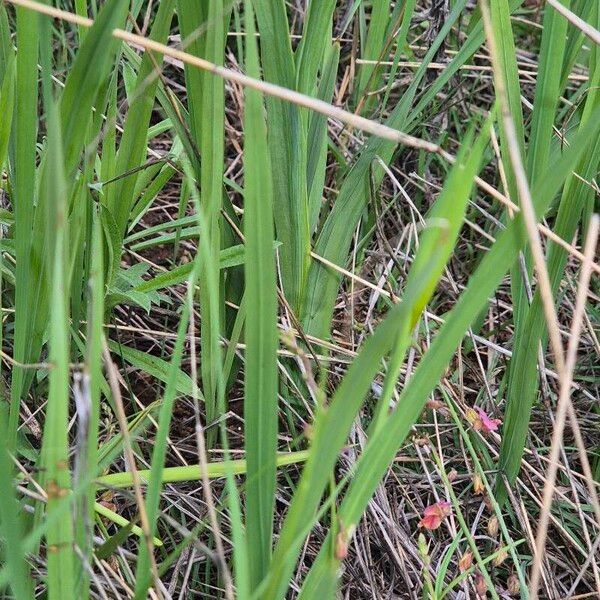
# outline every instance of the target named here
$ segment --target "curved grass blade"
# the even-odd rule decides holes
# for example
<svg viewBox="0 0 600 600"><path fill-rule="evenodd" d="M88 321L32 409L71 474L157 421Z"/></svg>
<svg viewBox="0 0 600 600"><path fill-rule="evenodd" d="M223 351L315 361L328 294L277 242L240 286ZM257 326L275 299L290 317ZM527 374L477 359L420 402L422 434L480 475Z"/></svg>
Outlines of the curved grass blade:
<svg viewBox="0 0 600 600"><path fill-rule="evenodd" d="M135 170L141 166L145 160L147 149L147 133L154 104L154 100L158 83L158 78L155 72L155 62L160 65L163 57L146 53L141 62L123 132L116 161L116 174L134 172L129 175L118 179L109 189L105 203L113 216L121 239L124 237L133 201L138 174ZM175 0L162 0L158 7L150 37L156 41L164 43L169 35ZM112 263L107 266L109 274L108 283L112 282L118 268L120 257L120 246L119 252L115 252Z"/></svg>
<svg viewBox="0 0 600 600"><path fill-rule="evenodd" d="M359 157L344 180L335 203L324 224L315 243L315 252L329 261L342 266L346 260L352 239L358 222L367 202L369 179L373 162L378 156L386 163L390 163L397 144L371 136L367 142ZM325 340L329 335L329 330L340 281L340 275L317 261L312 261L308 277L306 296L301 317L305 330L312 335ZM387 125L402 130L406 124L419 83L425 75L427 64L432 60L440 45L466 6L466 0L459 0L454 7L439 35L427 54L411 85L386 121ZM376 183L381 181L383 173L378 170L376 174Z"/></svg>
<svg viewBox="0 0 600 600"><path fill-rule="evenodd" d="M158 357L150 355L146 352L118 344L117 342L109 341L108 344L111 351L117 354L130 364L153 376L153 377L168 384L172 367L170 363ZM176 391L180 394L191 396L192 392L192 379L185 373L178 368L176 379L174 383ZM193 268L187 276L191 275Z"/></svg>
<svg viewBox="0 0 600 600"><path fill-rule="evenodd" d="M307 523L313 519L323 492L352 424L384 356L397 344L402 355L410 342L410 334L431 294L453 247L473 184L474 176L478 173L483 149L487 139L483 136L468 159L464 151L455 167L439 200L439 207L432 211L431 228L423 236L422 248L417 259L402 302L393 308L371 337L367 339L360 353L352 364L330 402L317 416L311 442L310 455L285 520L275 552L264 598L273 599L281 597L295 564L295 558L303 540L300 534ZM438 209L444 217L443 223L438 220ZM458 209L453 217L452 208L456 202Z"/></svg>
<svg viewBox="0 0 600 600"><path fill-rule="evenodd" d="M87 33L65 82L65 86L60 99L60 111L62 127L62 137L65 148L65 169L67 174L71 175L80 158L88 131L88 126L92 119L92 110L102 86L109 77L120 42L112 36L112 31L125 24L128 6L123 0L109 0L105 4Z"/></svg>
<svg viewBox="0 0 600 600"><path fill-rule="evenodd" d="M469 135L464 141L463 150L451 172L440 196L427 218L428 226L420 237L419 248L410 272L401 304L393 308L391 313L379 327L375 335L382 329L389 338L382 346L375 358L380 360L391 349L394 359L386 377L381 402L387 405L383 407L386 411L392 390L396 383L405 353L410 343L412 330L420 317L436 286L455 245L463 220L476 176L481 168L482 157L489 139L489 121L471 150ZM339 534L347 543L363 511L348 510L356 500L357 490L361 490L360 506L363 510L370 497L360 489L366 479L372 484L379 472L372 473L372 464L365 457L391 418L380 410L381 419L373 424L371 436L338 513L338 522L344 525ZM315 588L334 589L340 561L329 551L330 547L326 543L317 562L311 571L306 582L306 597L312 597Z"/></svg>
<svg viewBox="0 0 600 600"><path fill-rule="evenodd" d="M141 539L143 539L144 535L143 530L117 513L100 503L94 503L94 509L97 514L109 520L123 528L115 535L118 536L120 532L124 532L123 540L130 532L132 533ZM108 553L112 546L103 546L97 550L97 554L103 554ZM154 546L160 547L164 544L160 539L153 537L152 539ZM111 540L109 540L104 544L109 544Z"/></svg>
<svg viewBox="0 0 600 600"><path fill-rule="evenodd" d="M405 130L408 131L417 124L424 110L426 110L439 93L458 72L462 65L466 63L478 49L485 39L481 17L476 9L471 20L468 36L455 57L425 91L411 112ZM509 9L511 13L523 4L525 0L509 0Z"/></svg>
<svg viewBox="0 0 600 600"><path fill-rule="evenodd" d="M389 465L425 406L426 400L437 385L458 345L473 321L484 307L525 243L525 238L521 232L521 217L517 216L497 237L495 244L484 257L458 302L448 315L444 323L401 394L396 408L380 429L373 435L360 459L359 467L340 509L348 524L357 522ZM591 138L580 132L573 142L572 147L551 166L534 191L538 216L545 212L563 183L589 146ZM315 567L317 572L310 586L320 585L323 577L331 576L331 565ZM600 130L600 110L596 110L590 120L588 130L592 139ZM329 562L324 549L319 562Z"/></svg>

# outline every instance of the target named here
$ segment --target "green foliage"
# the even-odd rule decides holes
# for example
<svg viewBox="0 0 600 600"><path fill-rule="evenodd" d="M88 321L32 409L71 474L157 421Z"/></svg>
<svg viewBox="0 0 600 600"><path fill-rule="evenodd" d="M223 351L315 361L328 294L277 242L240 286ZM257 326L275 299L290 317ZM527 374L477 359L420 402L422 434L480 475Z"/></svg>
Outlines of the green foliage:
<svg viewBox="0 0 600 600"><path fill-rule="evenodd" d="M35 592L51 600L94 597L96 560L129 561L119 569L137 599L149 596L155 563L161 577L189 545L206 554L202 569L195 563L185 577L245 598L279 599L289 594L303 545L316 527L326 538L314 561L295 576L302 599L335 597L344 554L370 502L434 392L444 396L455 424L453 433L482 478L502 534L503 549L483 548L467 523L458 489L450 485L438 447L430 455L456 512L458 534L425 582L430 592L442 599L479 570L496 598L490 563L506 550L526 598L525 568L530 558L503 504L519 473L538 390L539 347L546 357L547 336L542 300L534 278L522 219L475 187L479 175L517 203L517 181L508 160L510 140L498 122L491 84L482 77L471 90L460 74L481 59L485 38L479 11L469 9L469 0L455 0L436 37L422 36L419 0L287 3L282 0L161 0L46 2L94 19L93 25L0 5L0 194L8 203L0 209L1 346L11 371L0 383L0 506L0 592L30 599ZM492 28L498 43L500 69L537 213L564 241L581 240L596 202L594 183L600 164L600 49L550 6L544 8L541 34L513 15L521 0L491 1ZM503 310L512 307L512 357L497 399L505 413L498 461L475 440L445 382L465 376L455 351L485 320L492 296L502 287ZM431 142L427 150L376 136L365 137L346 112L344 128L322 113L269 94L261 80L346 108ZM370 280L369 259L409 199L414 228L397 232L407 251L388 260L363 330L354 311L356 281ZM145 407L137 403L135 380L123 376L125 432L114 425L117 402L102 372L105 344L123 374L140 373L155 393ZM184 61L122 42L113 33L121 27L162 44L180 42L188 53L217 65L206 71ZM208 510L188 529L188 510L166 502L165 487L201 481ZM129 501L111 506L100 493L128 499L137 466L120 460L129 438L137 461L149 531L135 520L140 507ZM540 47L532 109L527 104L517 52L524 38ZM562 246L548 241L546 259L556 304L562 300L568 254ZM177 415L197 409L194 436L186 433L183 454L170 443L179 433ZM337 464L354 430L360 431L351 473L340 478ZM579 0L562 2L600 30L600 8ZM459 575L452 570L456 555L465 544L474 552L475 565ZM248 87L224 81L222 65L241 70L255 82ZM409 169L422 179L411 196L393 178ZM454 269L465 276L449 307L445 287ZM569 77L575 65L590 78L571 85ZM490 132L499 131L500 157L489 148ZM486 235L489 247L471 237L465 223ZM149 353L136 344L138 335L155 340ZM474 113L468 123L460 121L466 106ZM432 327L427 309L443 318ZM483 221L473 207L487 210ZM504 368L490 359L489 370Z"/></svg>
<svg viewBox="0 0 600 600"><path fill-rule="evenodd" d="M537 365L539 344L546 348L548 338L541 297L538 289L530 305L517 314L513 356L510 366L506 395L507 403L505 428L500 457L500 466L510 483L514 482L519 471L528 432L531 412L537 395L538 386ZM579 227L588 221L583 219L585 207L589 204L592 192L586 184L575 174L567 173L559 204L554 230L562 239L571 240ZM591 78L578 129L579 135L585 138L592 124L590 120L600 107L600 96L597 89L600 82L599 49L594 46ZM553 294L558 293L567 259L567 252L555 243L550 243L548 250L547 263ZM600 146L596 140L587 152L583 153L575 168L575 172L586 178L594 178L600 165ZM562 56L563 43L558 50L559 54L546 60L549 68L553 68L554 89L538 93L539 101L545 108L550 101L555 107L561 91L558 83L557 62ZM529 146L530 168L535 170L535 155L540 151L547 161L550 149L553 121L547 117L538 117L546 120L546 139L540 143L546 148L537 150L532 139ZM500 482L498 493L503 500L507 492ZM559 18L552 9L547 17L553 21ZM538 113L555 113L544 108L537 108ZM558 25L563 32L567 22ZM518 288L521 293L525 294L522 283Z"/></svg>
<svg viewBox="0 0 600 600"><path fill-rule="evenodd" d="M255 589L267 574L270 563L276 478L276 458L278 426L277 311L277 294L274 256L272 252L274 234L273 225L273 195L272 182L263 172L271 172L262 94L248 88L245 97L244 130L244 166L245 170L244 199L245 203L244 226L246 241L246 302L255 308L254 316L246 322L246 347L244 413L246 431L245 446L248 469L246 527L248 545L254 550L249 557L251 585ZM259 75L258 49L254 35L255 29L251 4L246 2L246 65L248 74L254 77Z"/></svg>

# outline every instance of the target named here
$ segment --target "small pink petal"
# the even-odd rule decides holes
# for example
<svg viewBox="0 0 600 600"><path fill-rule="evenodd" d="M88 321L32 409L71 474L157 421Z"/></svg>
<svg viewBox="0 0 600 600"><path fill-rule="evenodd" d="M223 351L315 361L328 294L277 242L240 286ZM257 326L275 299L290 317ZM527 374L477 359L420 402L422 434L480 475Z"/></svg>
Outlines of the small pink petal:
<svg viewBox="0 0 600 600"><path fill-rule="evenodd" d="M477 406L476 409L482 428L487 432L497 431L499 425L503 422L499 419L494 419L490 418L488 414L484 410Z"/></svg>
<svg viewBox="0 0 600 600"><path fill-rule="evenodd" d="M437 529L441 524L444 518L451 514L451 502L439 502L425 508L423 517L419 523L419 527L423 527L430 530Z"/></svg>
<svg viewBox="0 0 600 600"><path fill-rule="evenodd" d="M419 526L430 530L434 530L438 528L441 524L442 520L441 518L435 515L425 516L419 523Z"/></svg>

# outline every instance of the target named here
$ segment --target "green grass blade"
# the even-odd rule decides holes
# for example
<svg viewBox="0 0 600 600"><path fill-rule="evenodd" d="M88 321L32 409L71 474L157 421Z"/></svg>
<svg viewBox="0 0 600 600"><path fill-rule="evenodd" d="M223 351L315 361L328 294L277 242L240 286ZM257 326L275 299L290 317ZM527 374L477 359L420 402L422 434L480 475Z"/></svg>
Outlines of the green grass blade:
<svg viewBox="0 0 600 600"><path fill-rule="evenodd" d="M439 331L426 354L422 358L415 372L402 392L395 410L380 429L373 435L360 459L357 473L344 500L340 513L345 518L344 523L356 523L396 453L424 408L426 401L438 383L454 352L473 321L484 307L526 241L521 232L520 215L507 228L498 235L495 244L483 259L457 303L447 316L446 321ZM533 192L538 216L545 211L561 186L590 144L590 138L580 133L569 150L552 165ZM600 129L600 109L591 117L588 130L594 137ZM321 565L314 579L319 580L331 572ZM313 581L310 586L318 585L319 581ZM325 553L320 560L327 561Z"/></svg>
<svg viewBox="0 0 600 600"><path fill-rule="evenodd" d="M102 347L104 316L104 281L103 252L101 230L98 217L94 214L91 247L91 263L90 268L85 365L81 373L74 377L74 391L78 420L77 446L74 473L74 488L84 484L86 479L98 473L99 451L98 442L100 415L100 393L103 382L101 353ZM93 526L95 515L95 492L93 486L87 484L87 493L74 501L76 513L76 542L84 557L91 562L93 549ZM90 577L82 562L77 560L78 578L81 582L79 593L80 599L89 598Z"/></svg>
<svg viewBox="0 0 600 600"><path fill-rule="evenodd" d="M111 0L106 2L87 34L84 42L81 46L66 80L60 103L60 111L62 123L62 139L64 139L66 168L67 174L71 174L81 155L92 116L92 110L101 87L109 77L120 42L111 35L113 30L124 25L128 8L127 3L120 0Z"/></svg>
<svg viewBox="0 0 600 600"><path fill-rule="evenodd" d="M187 302L183 308L178 328L175 346L169 367L167 383L158 419L159 424L154 442L148 488L146 498L146 510L151 529L150 533L153 537L156 530L156 522L162 485L169 430L177 391L177 382L183 375L180 369L189 321L189 307ZM136 572L136 578L135 597L139 599L145 598L151 580L150 563L151 558L146 544L140 544ZM193 288L197 277L200 265L196 258L195 269L190 276L190 284Z"/></svg>
<svg viewBox="0 0 600 600"><path fill-rule="evenodd" d="M5 6L3 4L0 8L0 80L4 79L6 70L11 60L11 55L14 59L15 53L12 38L12 32Z"/></svg>
<svg viewBox="0 0 600 600"><path fill-rule="evenodd" d="M50 360L53 366L49 374L48 400L44 427L42 453L44 468L44 481L47 494L47 514L49 518L66 503L70 503L71 476L69 468L69 441L68 434L69 412L69 374L70 348L67 267L68 261L67 238L67 186L64 171L64 157L61 138L59 114L53 95L51 79L51 24L47 19L41 22L44 43L42 55L45 119L48 132L48 150L45 163L42 168L39 211L44 211L52 233L49 237L51 252L48 262L52 309L50 319ZM74 536L71 514L49 523L46 533L47 550L48 600L67 600L76 597L75 587L73 542Z"/></svg>
<svg viewBox="0 0 600 600"><path fill-rule="evenodd" d="M359 157L344 180L335 203L322 228L315 244L315 252L335 264L343 266L347 258L352 238L361 215L368 201L369 178L373 161L379 156L386 164L391 161L396 145L392 142L372 137L367 142ZM319 262L313 261L311 265L307 285L307 292L301 318L306 331L311 334L323 339L328 338L333 309L339 286L340 276ZM466 0L459 0L454 7L437 39L428 52L410 87L405 93L386 121L387 125L402 130L407 121L418 86L425 74L428 62L432 60L439 46L461 14L466 5ZM381 181L382 176L381 171L376 172L377 181Z"/></svg>
<svg viewBox="0 0 600 600"><path fill-rule="evenodd" d="M245 459L224 461L207 463L207 474L210 479L223 478L229 475L246 475L248 471L248 465ZM162 478L163 483L176 483L194 481L200 481L202 474L200 465L190 465L182 467L170 467L163 469ZM133 486L133 478L130 472L122 472L120 473L113 473L99 477L96 481L99 489L129 487ZM278 468L304 462L308 457L308 451L293 452L277 454L275 462ZM143 483L150 480L150 470L139 470L138 473Z"/></svg>
<svg viewBox="0 0 600 600"><path fill-rule="evenodd" d="M401 25L395 37L394 41L396 48L392 65L387 75L388 79L385 94L382 101L382 112L387 106L392 89L392 85L396 78L398 70L398 64L402 55L405 50L407 36L414 13L416 5L416 0L406 0L401 8L403 12ZM393 35L393 32L389 32L388 35Z"/></svg>
<svg viewBox="0 0 600 600"><path fill-rule="evenodd" d="M253 550L249 557L251 585L255 589L266 575L270 561L273 529L273 513L275 497L277 433L278 429L277 306L277 293L275 267L273 252L273 198L272 181L264 175L271 171L262 93L246 88L245 95L244 128L244 229L246 240L246 262L245 266L246 302L252 307L252 317L246 320L245 329L246 348L244 399L245 439L246 459L248 463L246 526L248 544ZM254 77L259 76L258 53L251 5L246 1L246 66L248 74Z"/></svg>
<svg viewBox="0 0 600 600"><path fill-rule="evenodd" d="M1 85L0 94L0 170L4 169L8 156L9 144L12 126L15 95L15 85L16 63L14 54L12 54L7 64Z"/></svg>
<svg viewBox="0 0 600 600"><path fill-rule="evenodd" d="M567 78L572 72L575 64L580 54L584 40L584 35L576 26L569 23L569 29L567 33L567 43L565 51L565 58L562 73L561 89L564 89L568 83ZM593 23L595 18L596 5L585 0L576 0L571 6L571 10L577 14L585 21Z"/></svg>
<svg viewBox="0 0 600 600"><path fill-rule="evenodd" d="M205 28L212 28L213 24L207 25L208 16L207 3L190 0L178 0L177 8L181 35L186 47L187 51L196 56L204 56L206 49L206 33ZM189 124L193 140L199 148L203 126L202 102L203 92L203 80L205 76L200 70L186 66L185 71L186 86L188 93ZM195 159L193 155L189 157L193 164Z"/></svg>
<svg viewBox="0 0 600 600"><path fill-rule="evenodd" d="M324 57L327 49L330 45L330 41L332 26L332 18L336 3L335 0L311 0L308 5L302 34L302 38L295 55L297 90L308 95L314 95L318 72L323 72Z"/></svg>
<svg viewBox="0 0 600 600"><path fill-rule="evenodd" d="M201 201L208 219L208 230L213 253L217 256L221 248L221 213L223 194L224 132L225 107L224 100L224 83L222 79L188 66L186 70L186 80L189 86L188 107L192 116L192 129L202 157L200 170L201 192ZM179 7L183 40L197 38L191 45L192 51L216 64L222 65L224 61L225 29L229 20L230 8L221 0L206 4L192 0L180 0ZM212 422L218 415L216 403L217 391L217 378L216 361L222 362L222 353L211 337L212 328L206 325L215 319L209 308L208 273L203 269L200 282L200 300L202 321L201 334L201 347L203 359L201 363L202 383L206 401L207 419ZM209 432L209 445L214 444L213 432ZM218 263L212 276L219 277ZM212 347L217 347L218 355L212 356ZM202 36L198 37L198 31L202 31Z"/></svg>
<svg viewBox="0 0 600 600"><path fill-rule="evenodd" d="M323 192L327 163L327 148L328 142L327 119L323 114L313 113L308 116L309 120L307 144L308 148L307 169L307 182L309 199L310 225L310 234L314 234L318 224L319 216L323 202ZM326 53L323 70L317 94L320 99L328 102L332 101L335 86L340 55L340 46L336 43L330 47Z"/></svg>
<svg viewBox="0 0 600 600"><path fill-rule="evenodd" d="M14 171L14 200L16 267L15 332L14 359L22 364L30 361L32 339L31 330L33 326L32 293L29 288L42 277L39 271L35 271L29 260L32 228L34 212L34 195L36 176L36 153L38 110L38 89L37 68L39 36L37 15L33 15L26 9L20 7L16 9L17 23L17 65L16 98L27 98L28 102L17 102L16 107L14 136L15 134ZM19 405L26 383L31 377L23 369L16 367L13 371L11 390L11 405L8 430L9 448L14 448L19 414Z"/></svg>
<svg viewBox="0 0 600 600"><path fill-rule="evenodd" d="M527 172L531 183L535 184L538 177L546 171L550 156L554 122L558 103L561 93L561 78L566 42L567 20L548 4L544 17L542 37L539 59L539 65L532 117L531 130L528 146L527 161ZM571 0L562 0L563 4L568 8ZM518 114L513 116L518 119Z"/></svg>
<svg viewBox="0 0 600 600"><path fill-rule="evenodd" d="M135 288L136 291L144 293L166 288L184 282L193 268L193 263L188 263L163 273L141 284ZM219 254L219 267L221 270L243 265L246 259L245 246L240 244L223 249ZM277 247L276 243L273 247Z"/></svg>
<svg viewBox="0 0 600 600"><path fill-rule="evenodd" d="M382 54L386 48L386 34L390 20L389 9L390 11L390 2L387 0L373 0L369 24L363 50L361 57L366 60L373 61L378 61L386 58ZM364 98L367 93L377 88L380 81L378 74L381 70L381 66L374 64L363 64L359 66L358 79L358 83L356 91L356 96L358 103L363 105L363 110L373 106L375 98L365 101Z"/></svg>
<svg viewBox="0 0 600 600"><path fill-rule="evenodd" d="M100 503L95 503L94 508L97 513L123 528L126 528L126 531L134 534L138 537L143 540L144 536L143 530L138 526L134 525L129 521L117 513L116 513ZM152 540L153 544L158 547L163 546L163 544L161 540L153 536ZM104 552L108 552L108 548L104 548ZM98 554L100 554L100 549L97 550Z"/></svg>
<svg viewBox="0 0 600 600"><path fill-rule="evenodd" d="M11 457L5 442L9 439L7 434L8 416L7 406L3 401L0 405L0 454L0 483L4 496L0 504L0 534L3 540L3 552L4 566L7 572L9 584L15 598L22 598L26 600L33 599L33 592L29 572L29 568L25 559L25 553L22 543L24 535L24 529L21 516L21 509L15 496L13 480L14 470Z"/></svg>
<svg viewBox="0 0 600 600"><path fill-rule="evenodd" d="M492 23L495 30L495 37L499 45L499 56L508 96L509 105L514 118L521 152L523 152L525 142L524 123L521 99L521 94L514 36L510 18L511 14L509 0L499 0L491 4L491 11ZM518 197L511 187L509 191L514 199ZM510 164L507 159L504 164Z"/></svg>
<svg viewBox="0 0 600 600"><path fill-rule="evenodd" d="M410 342L412 331L436 286L455 244L474 182L475 175L479 172L482 155L488 140L489 133L487 129L467 156L470 144L467 138L463 151L451 173L441 195L428 216L429 226L422 234L417 255L410 272L402 302L393 308L368 341L350 368L328 407L317 421L311 447L311 455L306 466L295 498L290 508L277 548L277 555L284 564L283 557L291 550L292 556L302 540L298 535L300 527L312 517L327 481L328 470L333 467L357 412L384 356L393 349L402 358ZM277 597L278 587L287 582L293 564L288 559L285 571L274 572L270 589L271 597ZM370 479L372 463L365 461L365 467L354 475L353 482L358 477ZM337 518L352 530L357 518L347 519L353 515L340 512ZM396 380L398 373L396 369L388 374L388 380ZM350 495L355 484L351 482Z"/></svg>
<svg viewBox="0 0 600 600"><path fill-rule="evenodd" d="M502 75L507 93L508 101L514 122L521 155L524 155L525 141L524 121L521 100L521 93L514 37L510 17L510 8L508 0L499 0L491 4L491 15L492 25L498 45L498 52ZM508 158L508 144L505 138L504 129L500 127L501 147L508 184L508 191L509 197L514 199L519 198L511 164Z"/></svg>
<svg viewBox="0 0 600 600"><path fill-rule="evenodd" d="M543 349L547 344L546 322L540 294L536 292L531 305L524 313L522 328L515 337L506 395L506 413L499 465L510 483L514 482L519 471L528 433L532 407L536 398L538 378L537 371L538 348L541 341ZM554 229L555 233L564 239L573 239L581 220L582 212L594 193L581 178L592 180L600 166L600 140L595 140L589 151L582 157L576 170L580 177L574 175L569 176L561 197ZM600 106L600 49L595 47L593 67L589 89L579 127L579 131L584 134L594 113ZM548 249L548 270L554 295L558 292L567 260L566 250L551 242ZM497 483L497 495L500 501L506 500L506 491L501 481Z"/></svg>
<svg viewBox="0 0 600 600"><path fill-rule="evenodd" d="M237 593L241 597L249 597L250 581L248 558L249 554L243 522L238 489L232 474L227 472L226 481L227 501L233 546L233 565L235 573ZM209 298L212 314L218 315L217 304L219 280L213 275L218 271L209 267L218 261L218 257L212 253L212 249L206 236L201 236L199 241L198 254L199 259L203 265L208 265L207 271L209 278L208 284L211 291ZM192 174L191 163L184 163L187 182L198 218L198 223L201 229L206 230L206 220L202 211L199 197ZM221 361L215 365L217 372L217 405L224 413L225 401L225 388L226 384ZM224 418L220 422L221 441L224 449L224 460L230 460L228 436ZM210 325L213 329L212 339L214 346L212 350L213 357L217 355L218 333L220 326L219 319L213 319Z"/></svg>
<svg viewBox="0 0 600 600"><path fill-rule="evenodd" d="M163 382L168 384L172 367L170 363L158 357L150 355L146 352L125 346L119 344L113 341L109 341L109 347L111 351L119 355L130 364ZM192 380L187 374L179 369L174 383L176 392L185 395L192 395ZM192 270L187 276L191 275Z"/></svg>
<svg viewBox="0 0 600 600"><path fill-rule="evenodd" d="M408 119L406 130L408 131L417 124L422 116L424 111L428 109L441 90L451 81L452 77L456 76L461 66L467 63L474 53L479 49L485 38L482 21L477 9L473 15L469 29L470 29L468 36L455 57L424 92L417 103L413 108ZM511 13L523 4L524 0L509 0L509 7Z"/></svg>
<svg viewBox="0 0 600 600"><path fill-rule="evenodd" d="M491 3L491 22L498 48L498 59L500 70L499 76L503 78L509 107L513 118L520 155L525 157L525 136L523 112L521 102L521 92L513 31L510 19L510 8L507 0L501 0ZM500 126L500 141L501 155L506 176L507 185L506 194L515 201L518 197L518 191L512 164L510 160L509 142L506 137L505 128ZM513 315L516 323L520 323L520 315L526 308L527 299L522 280L520 260L511 268L514 311Z"/></svg>
<svg viewBox="0 0 600 600"><path fill-rule="evenodd" d="M284 293L292 309L297 313L304 302L305 286L309 266L310 246L310 233L306 167L307 159L306 120L302 118L302 111L295 105L269 96L267 103L269 130L268 142L272 164L279 166L272 171L275 203L274 209L277 238L282 244L279 253L280 266ZM261 59L265 80L292 89L296 87L296 68L291 47L285 4L283 0L253 0L260 35Z"/></svg>
<svg viewBox="0 0 600 600"><path fill-rule="evenodd" d="M153 61L161 65L162 57L145 53L138 72L132 99L124 127L117 158L115 175L127 173L140 167L145 160L147 149L147 133L154 104L155 95L158 84ZM110 189L106 201L106 205L112 214L121 239L125 233L134 197L134 192L138 174L136 172L118 180ZM159 3L150 38L162 43L167 40L176 0L164 0ZM121 254L114 257L111 265L107 265L110 274L109 283L115 275Z"/></svg>

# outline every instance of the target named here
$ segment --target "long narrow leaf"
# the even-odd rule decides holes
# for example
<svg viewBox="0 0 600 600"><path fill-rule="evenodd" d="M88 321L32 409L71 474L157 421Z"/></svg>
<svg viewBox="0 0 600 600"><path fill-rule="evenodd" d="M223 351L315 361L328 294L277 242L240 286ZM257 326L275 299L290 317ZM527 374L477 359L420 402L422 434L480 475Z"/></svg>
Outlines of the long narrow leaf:
<svg viewBox="0 0 600 600"><path fill-rule="evenodd" d="M412 269L402 302L394 308L367 342L347 373L328 406L317 419L311 445L311 453L284 525L277 548L266 598L276 598L280 596L294 565L293 557L303 541L299 534L306 523L312 518L331 471L345 441L353 421L383 357L389 352L394 344L399 346L399 354L403 355L410 341L410 334L441 275L456 240L475 177L479 170L482 154L488 137L484 134L468 158L463 154L459 159L436 206L432 211L430 229L423 235L421 247Z"/></svg>
<svg viewBox="0 0 600 600"><path fill-rule="evenodd" d="M246 525L248 542L253 551L249 558L251 585L255 588L266 575L270 563L276 471L277 424L278 420L277 392L278 384L277 353L278 338L277 325L277 294L273 245L273 193L271 179L263 175L271 171L262 94L247 88L245 96L244 131L244 199L245 203L244 228L246 239L246 301L252 308L252 317L246 320L246 345L244 410L245 426L245 446L248 469ZM246 57L248 73L255 78L259 74L258 57L251 5L246 2Z"/></svg>

